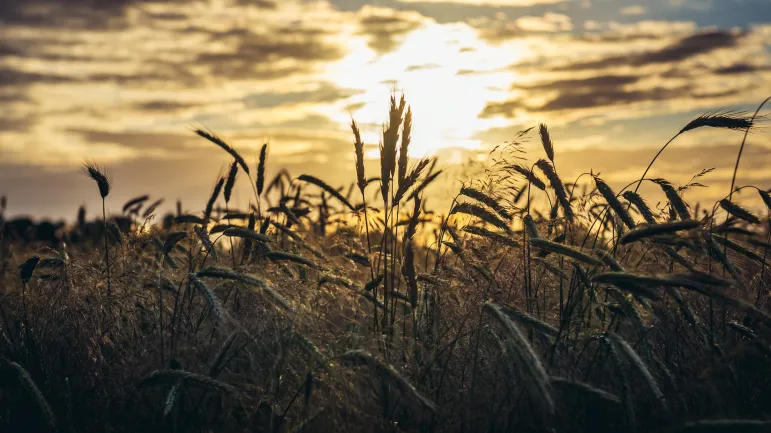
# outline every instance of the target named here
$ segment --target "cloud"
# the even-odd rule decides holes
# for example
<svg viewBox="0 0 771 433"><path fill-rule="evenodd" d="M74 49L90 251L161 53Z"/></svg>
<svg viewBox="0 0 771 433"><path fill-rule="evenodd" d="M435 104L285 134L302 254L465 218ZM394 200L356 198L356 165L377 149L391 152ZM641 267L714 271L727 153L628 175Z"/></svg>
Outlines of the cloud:
<svg viewBox="0 0 771 433"><path fill-rule="evenodd" d="M368 46L380 54L389 52L397 47L400 38L417 29L420 28L423 18L420 14L413 12L405 12L365 5L360 11L359 28L359 33L369 38Z"/></svg>
<svg viewBox="0 0 771 433"><path fill-rule="evenodd" d="M435 63L428 63L424 64L412 65L407 68L406 71L416 71L428 69L435 69L440 67L442 66Z"/></svg>
<svg viewBox="0 0 771 433"><path fill-rule="evenodd" d="M246 28L238 28L222 32L209 34L209 41L216 45L223 43L232 48L224 50L217 49L199 54L194 62L208 67L210 74L222 78L258 78L269 79L304 72L309 72L315 62L335 60L341 58L343 52L339 47L326 43L320 38L321 34L311 29L298 29L280 28L275 31L256 32Z"/></svg>
<svg viewBox="0 0 771 433"><path fill-rule="evenodd" d="M161 100L153 100L155 101L150 101L139 103L135 105L137 110L151 112L175 112L193 108L201 106L202 105L198 103L176 102Z"/></svg>
<svg viewBox="0 0 771 433"><path fill-rule="evenodd" d="M20 87L38 84L53 84L65 82L70 80L68 77L60 75L34 72L28 72L11 68L0 66L0 88L7 87Z"/></svg>
<svg viewBox="0 0 771 433"><path fill-rule="evenodd" d="M636 76L626 75L603 75L599 76L594 76L586 78L568 79L549 81L528 85L515 85L515 89L517 88L531 90L549 90L572 91L583 93L590 92L599 88L616 88L638 82L641 78Z"/></svg>
<svg viewBox="0 0 771 433"><path fill-rule="evenodd" d="M718 68L713 71L715 74L722 75L729 75L750 73L771 71L771 65L765 64L755 64L743 62L739 62L728 66Z"/></svg>
<svg viewBox="0 0 771 433"><path fill-rule="evenodd" d="M247 108L267 108L278 107L289 103L298 104L327 103L343 100L364 92L360 90L339 88L327 82L316 85L313 89L301 91L278 93L280 92L267 92L251 94L244 98L244 103Z"/></svg>
<svg viewBox="0 0 771 433"><path fill-rule="evenodd" d="M74 29L84 29L99 30L125 28L131 24L125 12L132 7L139 8L132 11L142 13L145 6L151 7L158 3L156 0L25 0L21 2L3 2L0 6L0 22L38 27L56 27ZM225 4L246 6L262 9L275 9L275 2L266 0L235 0L225 2ZM148 13L148 16L160 20L183 20L188 16L172 11ZM169 0L165 2L167 6L182 9L191 0Z"/></svg>
<svg viewBox="0 0 771 433"><path fill-rule="evenodd" d="M499 6L522 7L541 5L555 4L570 1L568 0L396 0L403 3L434 3L459 4L481 6Z"/></svg>
<svg viewBox="0 0 771 433"><path fill-rule="evenodd" d="M279 6L272 2L232 1L222 7L186 0L171 1L31 0L19 5L0 4L0 104L0 151L3 161L20 166L43 165L58 169L75 166L87 157L113 166L141 159L175 160L183 157L210 160L217 150L186 135L191 125L208 127L219 134L239 135L250 131L262 141L273 134L282 137L274 142L288 145L301 139L287 137L288 131L304 136L303 146L314 141L313 127L336 132L345 127L320 114L322 107L343 111L348 99L362 90L340 87L319 76L326 66L340 60L347 52L347 38L353 37L360 15L336 10L327 3L288 0ZM305 152L293 156L294 160L311 159Z"/></svg>
<svg viewBox="0 0 771 433"><path fill-rule="evenodd" d="M196 145L201 141L195 138L192 134L186 135L175 133L154 133L127 131L110 131L94 129L70 129L68 132L78 135L85 141L91 143L99 143L115 145L127 148L141 152L154 151L158 151L167 157L175 153L182 155L189 153L189 148L201 147Z"/></svg>
<svg viewBox="0 0 771 433"><path fill-rule="evenodd" d="M643 15L647 13L647 8L643 6L637 5L630 6L624 7L620 10L621 15L630 16L634 16Z"/></svg>
<svg viewBox="0 0 771 433"><path fill-rule="evenodd" d="M488 103L480 116L491 117L498 115L513 116L519 110L525 110L533 113L571 111L586 109L597 110L612 106L622 106L634 103L640 103L664 101L687 97L692 98L702 97L694 92L690 86L681 86L667 87L654 85L649 87L635 88L624 87L623 84L633 83L639 81L637 77L604 76L585 79L567 80L554 83L545 83L533 86L528 90L541 89L556 90L556 95L541 104L532 104L526 99L517 98L497 103Z"/></svg>
<svg viewBox="0 0 771 433"><path fill-rule="evenodd" d="M690 21L644 20L628 23L622 23L615 21L602 22L593 20L586 20L584 24L585 33L579 36L581 40L597 42L613 42L626 43L638 40L653 40L665 37L684 36L691 34L697 30L697 23Z"/></svg>
<svg viewBox="0 0 771 433"><path fill-rule="evenodd" d="M627 87L640 81L640 77L628 75L602 75L585 78L554 80L549 80L527 85L515 85L514 90L525 91L525 95L547 92L556 95L539 105L529 102L527 97L511 99L503 102L495 103L488 103L481 115L486 118L498 115L509 115L523 109L534 113L589 108L596 108L613 105L621 105L631 102L641 101L662 100L682 94L684 89L664 89L659 87L649 88L642 90L631 90Z"/></svg>
<svg viewBox="0 0 771 433"><path fill-rule="evenodd" d="M516 19L509 21L505 15L501 14L494 19L484 18L473 20L472 23L478 30L483 38L489 41L498 42L525 37L533 34L546 33L566 32L573 29L572 19L568 16L563 14L548 12L541 16L522 16Z"/></svg>
<svg viewBox="0 0 771 433"><path fill-rule="evenodd" d="M480 112L481 118L534 119L545 116L557 125L576 121L602 123L616 119L628 119L711 108L742 103L766 86L771 79L771 57L766 50L766 29L762 26L743 30L697 29L687 33L689 26L683 23L669 25L647 22L641 25L611 26L613 38L609 43L606 33L599 31L597 39L587 41L586 36L563 36L558 40L543 39L540 44L544 53L549 53L553 46L562 46L570 54L559 60L544 56L542 61L532 60L513 66L520 76L511 88L509 97L496 101L489 101Z"/></svg>
<svg viewBox="0 0 771 433"><path fill-rule="evenodd" d="M623 55L604 57L594 60L570 63L553 69L559 71L570 71L593 70L619 66L640 67L655 64L682 62L696 56L709 53L722 48L728 48L736 46L742 37L741 33L716 29L707 29L679 39L670 44L658 49Z"/></svg>
<svg viewBox="0 0 771 433"><path fill-rule="evenodd" d="M0 131L13 131L17 132L26 131L33 125L35 121L33 116L21 117L7 117L0 117Z"/></svg>
<svg viewBox="0 0 771 433"><path fill-rule="evenodd" d="M571 20L569 16L562 14L558 14L549 12L540 17L534 16L527 16L518 18L514 22L517 27L523 31L528 32L548 32L569 31L573 28Z"/></svg>

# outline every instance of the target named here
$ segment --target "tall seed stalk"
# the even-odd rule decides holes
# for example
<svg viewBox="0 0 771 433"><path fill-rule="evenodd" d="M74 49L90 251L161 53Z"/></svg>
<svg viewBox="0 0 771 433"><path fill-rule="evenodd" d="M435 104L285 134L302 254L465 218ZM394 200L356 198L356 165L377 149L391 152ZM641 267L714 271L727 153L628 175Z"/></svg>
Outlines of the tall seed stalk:
<svg viewBox="0 0 771 433"><path fill-rule="evenodd" d="M88 162L83 165L84 174L85 174L94 180L97 184L102 201L103 223L103 234L106 270L107 276L107 296L109 297L111 293L111 278L110 261L107 234L106 206L105 201L111 190L111 186L109 177L106 171L93 163Z"/></svg>
<svg viewBox="0 0 771 433"><path fill-rule="evenodd" d="M357 186L362 198L362 209L364 213L364 222L366 234L367 250L367 257L369 258L372 250L369 226L368 212L365 191L367 185L367 181L365 176L364 159L364 144L361 138L360 131L354 119L351 119L351 128L354 135L354 143L355 162L357 181ZM373 306L373 331L377 331L378 315L377 297L378 293L377 287L375 287L372 300ZM369 267L371 280L375 278L375 273L370 260Z"/></svg>

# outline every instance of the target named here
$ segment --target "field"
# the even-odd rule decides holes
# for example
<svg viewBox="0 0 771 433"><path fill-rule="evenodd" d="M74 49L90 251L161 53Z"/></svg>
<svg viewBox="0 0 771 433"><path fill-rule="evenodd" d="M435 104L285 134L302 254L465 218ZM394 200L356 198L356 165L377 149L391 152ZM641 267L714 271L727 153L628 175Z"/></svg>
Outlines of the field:
<svg viewBox="0 0 771 433"><path fill-rule="evenodd" d="M575 180L560 178L552 139L545 124L519 134L540 139L544 156L524 154L516 139L495 149L483 178L466 182L448 209L426 209L428 190L443 174L441 160L407 158L413 117L403 97L392 97L380 148L379 172L365 172L364 149L356 122L351 123L357 178L340 189L312 176L283 172L268 180L265 169L274 163L263 145L256 168L235 147L203 129L194 132L233 157L227 175L215 180L206 209L155 216L158 203L143 195L125 204L121 216L99 210L100 218L63 227L0 219L0 430L11 432L513 432L771 432L771 343L768 254L771 243L771 196L765 186L732 185L723 201L688 205L682 191L700 186L701 172L686 186L646 177L618 191L590 172ZM756 114L717 110L696 118L674 136L711 128L734 130L739 154L747 134L764 119ZM104 203L110 202L111 179L106 168L89 163L83 168ZM252 207L237 210L231 203L235 184L249 183ZM641 184L659 187L668 202L652 207L637 191ZM754 205L735 204L733 191L753 191Z"/></svg>

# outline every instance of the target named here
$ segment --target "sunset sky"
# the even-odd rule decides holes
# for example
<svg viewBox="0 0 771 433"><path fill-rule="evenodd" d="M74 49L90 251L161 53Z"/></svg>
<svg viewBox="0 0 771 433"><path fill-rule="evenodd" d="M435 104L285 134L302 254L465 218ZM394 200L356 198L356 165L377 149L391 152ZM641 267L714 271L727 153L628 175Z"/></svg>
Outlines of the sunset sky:
<svg viewBox="0 0 771 433"><path fill-rule="evenodd" d="M181 0L160 2L137 0L13 0L0 2L0 193L8 196L9 213L73 218L82 203L95 211L99 198L95 185L78 172L85 159L110 166L115 190L107 200L114 211L131 197L146 193L167 199L165 211L180 197L190 211L200 209L216 178L229 162L226 153L191 133L200 126L220 135L254 164L260 144L270 141L269 175L284 166L294 175L312 173L337 186L353 180L352 138L348 124L352 115L361 125L372 157L393 89L403 92L414 113L413 156L439 155L441 164L455 164L513 138L516 132L544 121L550 127L555 144L558 169L565 179L592 169L616 187L639 176L658 148L694 116L719 107L734 106L752 111L771 91L771 0L653 0L645 3L620 0L423 0L357 1ZM717 167L703 182L715 185L708 191L694 191L692 198L726 195L741 133L712 130L683 136L664 154L653 173L680 185L704 168ZM771 130L762 127L751 135L739 182L771 188ZM532 158L543 156L536 146Z"/></svg>

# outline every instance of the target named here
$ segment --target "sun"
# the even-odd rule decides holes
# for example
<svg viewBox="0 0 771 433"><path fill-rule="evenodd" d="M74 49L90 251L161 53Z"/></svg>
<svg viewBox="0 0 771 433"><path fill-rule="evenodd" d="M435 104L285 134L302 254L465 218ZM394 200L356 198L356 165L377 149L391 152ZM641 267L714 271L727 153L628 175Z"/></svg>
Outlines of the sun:
<svg viewBox="0 0 771 433"><path fill-rule="evenodd" d="M477 137L479 132L495 127L505 126L505 121L498 119L480 119L479 115L487 101L505 98L515 76L511 71L505 71L506 67L524 55L525 46L516 42L500 46L492 46L479 39L477 32L466 24L440 24L430 21L405 36L394 51L380 55L368 47L365 39L353 37L347 41L348 55L328 69L327 77L340 87L357 89L362 92L346 102L358 108L352 111L342 109L333 117L339 122L348 124L351 114L362 127L363 138L369 143L379 143L381 131L380 126L387 116L387 102L393 93L404 94L413 112L413 125L410 157L432 156L442 149L456 148L477 149L483 144Z"/></svg>

